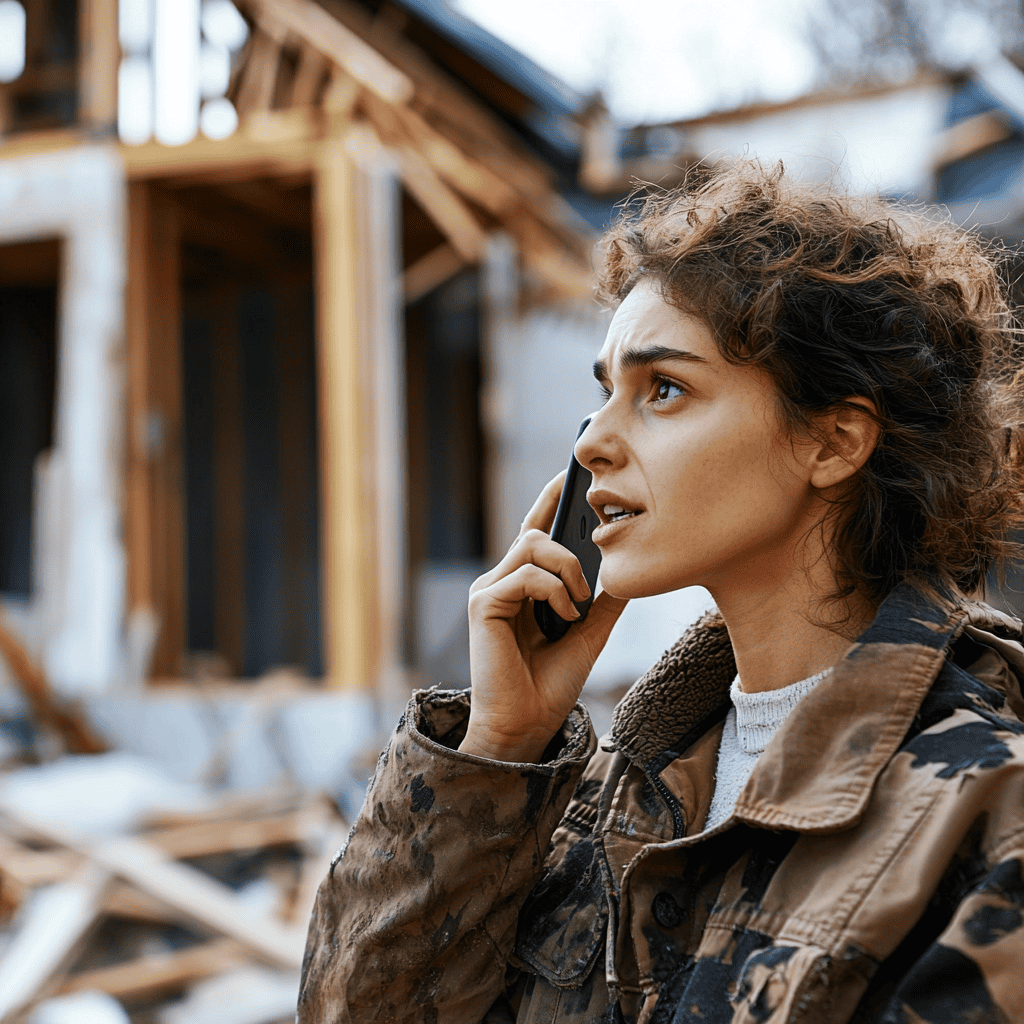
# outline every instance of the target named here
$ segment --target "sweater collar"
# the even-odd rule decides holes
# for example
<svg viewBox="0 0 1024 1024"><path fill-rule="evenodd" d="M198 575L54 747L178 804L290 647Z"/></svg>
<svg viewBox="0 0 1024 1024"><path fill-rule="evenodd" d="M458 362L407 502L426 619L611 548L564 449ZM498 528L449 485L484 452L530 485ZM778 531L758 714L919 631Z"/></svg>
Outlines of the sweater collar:
<svg viewBox="0 0 1024 1024"><path fill-rule="evenodd" d="M1007 636L1020 637L1020 623L988 606L959 600L928 598L908 585L900 585L885 600L872 624L830 674L797 706L766 749L736 805L735 816L746 823L769 828L825 833L849 827L863 814L875 781L903 741L923 700L943 665L948 647L966 623ZM613 714L612 740L621 751L647 771L660 772L726 714L735 665L724 620L714 612L694 625L628 693Z"/></svg>

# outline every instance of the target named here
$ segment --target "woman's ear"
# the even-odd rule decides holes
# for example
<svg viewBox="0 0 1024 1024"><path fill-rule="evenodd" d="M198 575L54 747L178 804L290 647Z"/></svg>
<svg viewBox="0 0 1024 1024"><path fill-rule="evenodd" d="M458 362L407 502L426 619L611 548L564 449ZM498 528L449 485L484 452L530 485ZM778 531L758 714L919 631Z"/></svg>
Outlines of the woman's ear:
<svg viewBox="0 0 1024 1024"><path fill-rule="evenodd" d="M821 443L815 446L808 467L810 484L819 490L827 489L847 480L863 466L875 448L881 432L874 403L862 396L849 397L819 418Z"/></svg>

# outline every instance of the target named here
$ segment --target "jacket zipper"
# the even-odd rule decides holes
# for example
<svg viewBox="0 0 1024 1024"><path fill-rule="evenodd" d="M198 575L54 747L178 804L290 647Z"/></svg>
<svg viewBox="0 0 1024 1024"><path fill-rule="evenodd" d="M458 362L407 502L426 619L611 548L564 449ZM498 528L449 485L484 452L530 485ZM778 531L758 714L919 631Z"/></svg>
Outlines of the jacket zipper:
<svg viewBox="0 0 1024 1024"><path fill-rule="evenodd" d="M645 770L645 774L661 797L670 811L673 819L673 839L678 839L684 837L686 830L686 823L677 800L657 774Z"/></svg>

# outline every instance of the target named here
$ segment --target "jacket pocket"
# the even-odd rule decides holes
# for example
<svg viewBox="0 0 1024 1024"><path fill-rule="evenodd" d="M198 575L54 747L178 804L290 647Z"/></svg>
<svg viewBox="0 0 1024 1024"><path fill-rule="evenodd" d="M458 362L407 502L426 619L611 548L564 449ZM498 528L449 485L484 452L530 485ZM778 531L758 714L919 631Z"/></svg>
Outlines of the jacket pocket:
<svg viewBox="0 0 1024 1024"><path fill-rule="evenodd" d="M557 987L578 988L589 974L604 946L608 919L608 898L600 862L602 854L594 837L580 837L565 848L562 858L549 866L524 905L519 917L514 956L525 968L540 975Z"/></svg>

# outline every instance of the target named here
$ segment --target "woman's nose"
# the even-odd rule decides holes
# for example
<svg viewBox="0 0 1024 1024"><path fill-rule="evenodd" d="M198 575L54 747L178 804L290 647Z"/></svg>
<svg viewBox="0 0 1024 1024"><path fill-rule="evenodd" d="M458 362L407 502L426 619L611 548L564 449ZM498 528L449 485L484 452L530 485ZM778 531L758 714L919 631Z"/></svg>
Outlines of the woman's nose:
<svg viewBox="0 0 1024 1024"><path fill-rule="evenodd" d="M605 407L592 414L589 423L575 444L574 453L577 460L584 468L591 469L602 465L611 466L616 462L618 445L613 433Z"/></svg>

